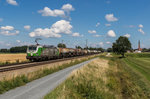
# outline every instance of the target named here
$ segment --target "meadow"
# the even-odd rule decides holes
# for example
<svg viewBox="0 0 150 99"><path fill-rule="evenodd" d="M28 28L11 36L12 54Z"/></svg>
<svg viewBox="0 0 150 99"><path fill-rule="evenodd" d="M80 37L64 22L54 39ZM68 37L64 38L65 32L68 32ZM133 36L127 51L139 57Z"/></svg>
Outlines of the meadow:
<svg viewBox="0 0 150 99"><path fill-rule="evenodd" d="M132 54L126 54L126 58L121 58L117 55L113 55L110 57L106 57L105 55L101 55L98 59L92 62L80 69L73 72L67 80L56 88L54 91L48 94L43 98L48 99L97 99L150 99L150 60L149 53L134 54L130 53Z"/></svg>
<svg viewBox="0 0 150 99"><path fill-rule="evenodd" d="M0 63L3 64L14 63L18 62L22 62L27 61L26 58L26 54L25 53L11 54L5 54L1 53L0 56Z"/></svg>

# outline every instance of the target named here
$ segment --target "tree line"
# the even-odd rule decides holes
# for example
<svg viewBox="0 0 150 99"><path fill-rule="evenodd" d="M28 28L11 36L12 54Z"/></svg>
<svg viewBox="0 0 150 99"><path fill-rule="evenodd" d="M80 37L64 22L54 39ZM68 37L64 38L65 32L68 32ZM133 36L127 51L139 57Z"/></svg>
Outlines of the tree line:
<svg viewBox="0 0 150 99"><path fill-rule="evenodd" d="M17 47L12 47L9 49L0 49L0 53L26 53L27 47L28 46L15 46Z"/></svg>

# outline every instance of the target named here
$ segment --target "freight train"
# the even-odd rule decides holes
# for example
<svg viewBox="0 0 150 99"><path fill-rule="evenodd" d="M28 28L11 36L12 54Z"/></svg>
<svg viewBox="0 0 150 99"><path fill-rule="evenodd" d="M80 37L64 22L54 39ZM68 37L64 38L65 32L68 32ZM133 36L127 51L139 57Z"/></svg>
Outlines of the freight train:
<svg viewBox="0 0 150 99"><path fill-rule="evenodd" d="M26 58L31 61L40 61L54 59L69 57L79 56L88 55L100 53L100 51L92 50L77 49L69 48L59 48L52 45L46 46L48 45L42 45L44 46L40 45L31 45L29 46L28 46L27 50L27 54Z"/></svg>

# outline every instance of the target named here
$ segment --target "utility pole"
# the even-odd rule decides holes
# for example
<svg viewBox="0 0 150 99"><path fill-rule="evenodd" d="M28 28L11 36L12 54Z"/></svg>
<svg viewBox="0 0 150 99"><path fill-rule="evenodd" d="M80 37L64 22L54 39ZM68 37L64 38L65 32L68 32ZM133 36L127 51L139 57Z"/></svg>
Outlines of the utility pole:
<svg viewBox="0 0 150 99"><path fill-rule="evenodd" d="M63 44L64 40L62 40L62 45L61 43L62 47L63 49Z"/></svg>
<svg viewBox="0 0 150 99"><path fill-rule="evenodd" d="M88 47L88 39L86 39L86 50Z"/></svg>
<svg viewBox="0 0 150 99"><path fill-rule="evenodd" d="M62 40L62 45L64 41L65 40Z"/></svg>

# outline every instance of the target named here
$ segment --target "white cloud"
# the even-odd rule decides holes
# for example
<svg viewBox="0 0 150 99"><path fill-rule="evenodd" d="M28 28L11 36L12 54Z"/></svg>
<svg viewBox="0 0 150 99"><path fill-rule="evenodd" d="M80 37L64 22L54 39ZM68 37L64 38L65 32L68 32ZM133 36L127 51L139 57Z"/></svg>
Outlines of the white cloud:
<svg viewBox="0 0 150 99"><path fill-rule="evenodd" d="M98 33L94 30L88 30L88 33L95 34L93 33Z"/></svg>
<svg viewBox="0 0 150 99"><path fill-rule="evenodd" d="M114 31L113 30L109 30L107 34L109 37L116 37L116 35Z"/></svg>
<svg viewBox="0 0 150 99"><path fill-rule="evenodd" d="M110 26L112 25L110 24L105 24L105 26L109 27Z"/></svg>
<svg viewBox="0 0 150 99"><path fill-rule="evenodd" d="M47 16L60 17L66 18L70 20L72 19L69 17L70 11L74 11L74 9L71 4L64 4L61 9L55 9L53 10L47 7L43 7L45 8L42 10L40 10L37 12L42 14L42 16Z"/></svg>
<svg viewBox="0 0 150 99"><path fill-rule="evenodd" d="M99 42L99 44L102 48L104 44L103 42Z"/></svg>
<svg viewBox="0 0 150 99"><path fill-rule="evenodd" d="M119 20L115 17L114 16L113 14L106 14L105 18L108 22L112 22L117 21Z"/></svg>
<svg viewBox="0 0 150 99"><path fill-rule="evenodd" d="M143 25L141 24L140 23L138 27L140 28L143 28Z"/></svg>
<svg viewBox="0 0 150 99"><path fill-rule="evenodd" d="M0 18L0 22L4 21L2 20L4 19Z"/></svg>
<svg viewBox="0 0 150 99"><path fill-rule="evenodd" d="M145 34L145 33L141 28L137 30L139 31L139 32L143 34Z"/></svg>
<svg viewBox="0 0 150 99"><path fill-rule="evenodd" d="M25 24L24 29L29 30L30 30L31 26L30 25L26 25Z"/></svg>
<svg viewBox="0 0 150 99"><path fill-rule="evenodd" d="M111 42L107 41L106 44L111 44Z"/></svg>
<svg viewBox="0 0 150 99"><path fill-rule="evenodd" d="M8 4L14 5L18 5L18 3L14 0L6 0Z"/></svg>
<svg viewBox="0 0 150 99"><path fill-rule="evenodd" d="M0 30L8 30L9 31L14 30L14 27L12 26L2 26L1 25Z"/></svg>
<svg viewBox="0 0 150 99"><path fill-rule="evenodd" d="M97 28L100 24L99 21L96 25Z"/></svg>
<svg viewBox="0 0 150 99"><path fill-rule="evenodd" d="M14 31L2 30L1 29L0 34L7 36L10 36L19 34L21 32L17 30Z"/></svg>
<svg viewBox="0 0 150 99"><path fill-rule="evenodd" d="M78 37L82 36L78 33L76 32L71 35L74 37Z"/></svg>
<svg viewBox="0 0 150 99"><path fill-rule="evenodd" d="M18 43L22 42L20 40L16 40L17 44Z"/></svg>
<svg viewBox="0 0 150 99"><path fill-rule="evenodd" d="M61 9L67 12L74 11L74 9L71 4L64 4Z"/></svg>
<svg viewBox="0 0 150 99"><path fill-rule="evenodd" d="M70 26L70 22L65 20L61 20L59 21L58 21L51 26L51 28L44 28L46 29L38 28L33 31L34 32L29 33L29 36L32 37L40 36L47 37L47 38L50 37L61 37L60 33L61 35L61 33L66 34L71 34L72 33L71 29L73 28L71 24Z"/></svg>
<svg viewBox="0 0 150 99"><path fill-rule="evenodd" d="M50 8L46 7L45 6L43 10L40 10L37 12L42 14L42 16L51 16L58 17L56 16L64 17L65 15L64 11L62 10L54 9L56 10L51 10Z"/></svg>
<svg viewBox="0 0 150 99"><path fill-rule="evenodd" d="M130 38L130 36L132 35L128 34L123 35L128 38Z"/></svg>
<svg viewBox="0 0 150 99"><path fill-rule="evenodd" d="M101 37L101 35L92 35L95 37Z"/></svg>
<svg viewBox="0 0 150 99"><path fill-rule="evenodd" d="M16 35L20 33L20 31L16 30L15 31L13 26L1 26L0 29L0 34L7 36Z"/></svg>

